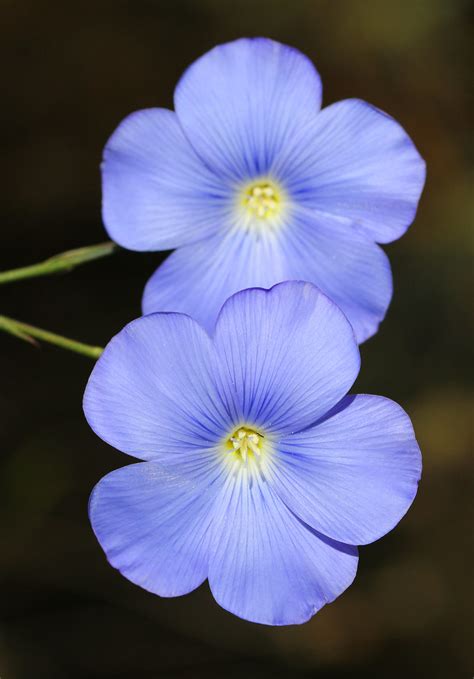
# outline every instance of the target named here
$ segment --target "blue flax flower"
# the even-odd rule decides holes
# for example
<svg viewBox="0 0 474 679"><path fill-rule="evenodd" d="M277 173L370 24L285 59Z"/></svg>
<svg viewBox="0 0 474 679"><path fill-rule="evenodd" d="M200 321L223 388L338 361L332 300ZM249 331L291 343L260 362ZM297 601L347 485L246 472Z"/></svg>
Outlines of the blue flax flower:
<svg viewBox="0 0 474 679"><path fill-rule="evenodd" d="M267 39L244 39L216 47L190 66L177 85L174 100L176 112L157 108L137 111L124 120L107 143L103 163L103 220L111 237L122 246L135 250L164 250L178 248L148 281L143 298L143 312L178 311L189 314L210 331L225 300L239 290L255 286L267 288L283 280L306 280L313 283L338 304L352 323L359 343L375 333L393 295L389 260L377 243L387 243L401 236L413 220L424 181L425 165L408 136L394 119L359 99L344 100L321 110L321 79L309 60L298 51Z"/></svg>
<svg viewBox="0 0 474 679"><path fill-rule="evenodd" d="M94 531L111 564L133 583L164 597L180 596L193 590L207 579L216 601L232 613L255 622L276 625L302 623L344 591L354 579L358 560L356 545L373 542L393 528L408 509L416 493L421 467L420 453L409 418L395 402L370 395L345 396L359 372L360 356L351 326L338 307L308 282L285 282L268 291L254 288L237 293L222 308L212 338L190 316L174 313L156 313L133 321L110 342L93 370L83 403L89 424L100 437L122 451L144 461L111 472L98 483L90 499L90 516Z"/></svg>

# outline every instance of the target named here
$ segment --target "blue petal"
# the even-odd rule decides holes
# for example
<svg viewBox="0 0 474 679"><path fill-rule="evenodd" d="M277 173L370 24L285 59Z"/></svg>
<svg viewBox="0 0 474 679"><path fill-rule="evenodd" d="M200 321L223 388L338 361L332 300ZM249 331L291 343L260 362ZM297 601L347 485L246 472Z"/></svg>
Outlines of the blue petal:
<svg viewBox="0 0 474 679"><path fill-rule="evenodd" d="M175 109L185 132L198 153L213 170L233 179L239 179L266 173L274 158L300 128L306 126L319 110L321 102L321 84L319 76L311 62L297 50L267 39L242 39L216 47L193 63L182 77L175 91Z"/></svg>
<svg viewBox="0 0 474 679"><path fill-rule="evenodd" d="M350 221L306 209L294 211L292 225L285 230L283 246L285 254L288 278L299 278L312 282L340 307L352 324L357 339L360 344L374 334L385 315L392 296L392 278L389 260L381 248Z"/></svg>
<svg viewBox="0 0 474 679"><path fill-rule="evenodd" d="M307 430L288 437L278 443L279 455L270 469L272 486L289 508L315 529L334 539L353 544L366 544L378 539L392 529L406 513L416 494L421 471L421 456L409 417L396 403L378 396L359 395L345 398L324 420Z"/></svg>
<svg viewBox="0 0 474 679"><path fill-rule="evenodd" d="M224 302L236 292L249 287L259 287L268 288L279 282L288 279L285 253L282 249L279 238L270 233L257 237L254 233L237 229L222 235L218 235L196 244L181 248L170 255L147 282L143 298L143 312L146 314L158 311L177 311L188 314L197 320L209 333L213 332L217 316Z"/></svg>
<svg viewBox="0 0 474 679"><path fill-rule="evenodd" d="M161 311L179 311L190 315L211 333L221 307L229 297L240 290L252 287L268 288L285 280L306 280L316 285L341 308L352 324L358 341L362 342L376 332L380 322L384 317L392 295L392 279L389 260L379 247L351 222L312 210L294 208L289 222L276 231L269 230L258 233L237 228L189 246L181 248L169 256L148 281L143 298L143 312L150 313Z"/></svg>
<svg viewBox="0 0 474 679"><path fill-rule="evenodd" d="M243 471L230 478L214 507L211 554L209 562L209 584L216 601L227 610L247 620L270 625L286 625L304 623L323 606L336 598L353 582L357 567L357 551L355 547L343 545L318 535L299 521L273 493L265 482L254 480L251 484Z"/></svg>
<svg viewBox="0 0 474 679"><path fill-rule="evenodd" d="M204 463L212 454L212 448L229 430L229 420L213 377L216 373L214 350L209 337L191 318L178 314L156 314L135 320L113 338L98 361L89 380L84 397L84 410L90 426L103 439L120 450L141 459L158 458L162 461L172 458L178 464L192 463L196 456ZM202 452L202 448L209 449L207 458Z"/></svg>
<svg viewBox="0 0 474 679"><path fill-rule="evenodd" d="M384 243L392 241L403 234L414 218L425 178L425 164L408 135L393 118L364 102L356 99L338 102L324 109L316 116L312 125L300 130L286 146L275 160L271 172L285 178L285 185L295 202L358 222L371 238L377 242Z"/></svg>
<svg viewBox="0 0 474 679"><path fill-rule="evenodd" d="M278 285L270 290L252 289L239 292L225 303L217 321L215 335L215 347L222 364L223 383L231 384L235 414L243 422L254 424L270 434L299 431L321 417L343 397L352 385L359 371L360 357L351 326L338 307L309 283L290 281Z"/></svg>
<svg viewBox="0 0 474 679"><path fill-rule="evenodd" d="M89 508L90 519L95 533L111 564L132 582L156 594L167 597L178 596L192 591L207 578L208 571L209 535L215 492L214 487L206 487L166 473L155 463L147 462L128 466L110 473L97 484L91 496Z"/></svg>
<svg viewBox="0 0 474 679"><path fill-rule="evenodd" d="M184 135L174 113L163 109L148 109L133 113L122 122L106 144L102 168L103 178L103 219L110 237L124 247L135 250L160 250L173 248L208 236L216 232L229 211L229 191L217 177L210 172L197 156Z"/></svg>

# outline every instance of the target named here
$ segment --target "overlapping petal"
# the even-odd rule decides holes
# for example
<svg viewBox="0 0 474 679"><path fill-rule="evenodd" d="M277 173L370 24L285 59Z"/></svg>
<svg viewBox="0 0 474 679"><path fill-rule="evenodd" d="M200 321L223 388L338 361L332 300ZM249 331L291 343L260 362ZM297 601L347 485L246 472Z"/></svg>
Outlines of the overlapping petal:
<svg viewBox="0 0 474 679"><path fill-rule="evenodd" d="M338 102L322 110L314 119L311 125L299 130L275 159L271 172L283 177L294 201L320 211L347 218L356 222L378 243L387 243L401 236L414 218L425 178L425 164L410 138L399 124L390 116L361 100L354 99Z"/></svg>
<svg viewBox="0 0 474 679"><path fill-rule="evenodd" d="M376 333L391 301L393 285L390 264L388 258L380 247L369 238L363 230L347 220L306 208L293 210L293 223L284 232L281 246L284 251L287 274L289 279L299 278L312 282L337 304L352 324L357 340L361 343Z"/></svg>
<svg viewBox="0 0 474 679"><path fill-rule="evenodd" d="M119 244L133 250L160 250L174 248L206 237L218 231L229 212L229 189L222 180L210 171L200 160L185 137L174 112L163 109L148 109L134 112L124 120L113 134L106 145L102 167L103 183L103 219L109 235Z"/></svg>
<svg viewBox="0 0 474 679"><path fill-rule="evenodd" d="M84 397L84 411L90 426L101 438L122 451L141 459L164 458L173 454L176 461L185 464L185 458L194 455L205 461L202 449L211 449L229 429L229 419L213 378L216 372L214 350L209 337L195 321L182 314L155 314L137 319L124 328L108 345L91 374Z"/></svg>
<svg viewBox="0 0 474 679"><path fill-rule="evenodd" d="M338 543L317 534L298 520L274 494L266 483L254 479L253 483L242 473L230 478L215 504L209 572L209 584L216 601L229 611L245 619L264 624L279 625L303 623L327 603L332 601L348 587L354 579L358 561L356 548Z"/></svg>
<svg viewBox="0 0 474 679"><path fill-rule="evenodd" d="M362 342L375 333L388 308L392 293L392 279L389 261L384 252L360 229L347 220L307 209L292 209L290 220L281 230L256 233L237 228L195 244L181 248L170 255L149 280L144 291L143 313L174 310L191 315L211 333L222 305L234 292L251 287L269 288L285 280L304 280L315 284L341 308L353 326L358 342Z"/></svg>
<svg viewBox="0 0 474 679"><path fill-rule="evenodd" d="M206 579L208 572L210 526L217 487L190 481L163 471L160 466L152 462L145 462L131 465L112 472L103 478L94 489L89 504L90 519L95 533L111 564L131 581L151 592L167 597L178 596L192 591Z"/></svg>
<svg viewBox="0 0 474 679"><path fill-rule="evenodd" d="M421 472L421 457L410 420L402 408L392 401L378 396L359 395L346 397L324 420L308 430L290 436L278 443L279 457L271 467L272 487L295 514L315 529L332 538L350 544L366 544L378 539L393 528L408 510L415 496Z"/></svg>
<svg viewBox="0 0 474 679"><path fill-rule="evenodd" d="M278 285L270 290L252 289L239 292L225 303L217 321L214 340L224 377L222 381L233 386L231 392L234 416L242 422L258 425L267 431L278 433L299 431L321 417L345 395L357 376L360 364L359 352L350 324L335 304L309 283L290 281Z"/></svg>
<svg viewBox="0 0 474 679"><path fill-rule="evenodd" d="M215 171L223 176L237 180L266 173L274 159L299 129L304 128L319 110L321 102L321 81L311 61L297 50L265 38L239 39L216 47L193 63L182 76L175 91L175 108L182 127L199 156Z"/></svg>
<svg viewBox="0 0 474 679"><path fill-rule="evenodd" d="M145 288L142 305L144 314L160 311L177 311L188 314L197 320L209 333L213 332L218 314L225 301L237 291L251 287L259 287L268 288L288 278L285 253L277 236L270 232L259 237L255 234L241 229L234 229L223 235L218 235L196 244L181 248L170 255L149 280Z"/></svg>

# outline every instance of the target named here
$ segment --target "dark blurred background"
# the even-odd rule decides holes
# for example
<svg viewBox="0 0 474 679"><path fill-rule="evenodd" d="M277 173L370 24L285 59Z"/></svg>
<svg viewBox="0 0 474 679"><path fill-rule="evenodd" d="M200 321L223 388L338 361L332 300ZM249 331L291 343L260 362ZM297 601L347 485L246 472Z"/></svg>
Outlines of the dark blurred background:
<svg viewBox="0 0 474 679"><path fill-rule="evenodd" d="M461 0L143 0L47 1L0 0L2 184L0 270L25 265L65 250L106 240L100 217L100 158L106 138L127 113L146 106L172 106L173 87L186 65L213 45L245 35L265 35L298 47L313 59L323 78L325 105L347 97L361 97L394 115L412 136L428 165L428 180L415 223L404 238L386 248L394 268L395 292L390 311L377 336L362 346L363 367L355 390L386 395L400 402L411 414L424 455L424 475L415 505L396 530L379 543L362 548L358 579L341 598L300 627L270 628L243 622L217 607L205 585L189 596L168 600L155 597L130 584L107 564L88 523L87 502L90 489L106 472L132 461L103 443L87 428L80 401L93 361L43 344L39 350L10 336L0 335L1 501L2 509L0 675L4 679L204 677L460 677L472 675L470 549L472 523L469 460L473 391L469 372L472 342L472 166L469 159L470 74L473 66L468 3ZM64 275L2 286L0 312L92 344L103 344L129 320L139 315L142 288L162 256L121 251L107 259L91 263Z"/></svg>

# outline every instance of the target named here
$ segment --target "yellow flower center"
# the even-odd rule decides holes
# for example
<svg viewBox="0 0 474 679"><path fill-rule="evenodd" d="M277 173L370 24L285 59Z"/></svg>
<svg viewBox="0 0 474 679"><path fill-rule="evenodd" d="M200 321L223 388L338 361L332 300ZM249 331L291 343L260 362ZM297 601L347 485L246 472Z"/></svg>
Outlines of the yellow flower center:
<svg viewBox="0 0 474 679"><path fill-rule="evenodd" d="M244 196L244 200L246 207L253 216L259 219L267 219L275 215L279 211L280 205L280 197L275 187L268 182L263 182L250 185L245 191Z"/></svg>
<svg viewBox="0 0 474 679"><path fill-rule="evenodd" d="M258 225L262 225L274 226L280 223L281 214L285 201L285 194L282 188L273 181L265 178L261 178L244 185L240 194L240 203L244 210L244 223L247 227L252 224L258 228Z"/></svg>
<svg viewBox="0 0 474 679"><path fill-rule="evenodd" d="M247 465L247 461L252 459L256 461L262 456L263 450L263 445L264 437L255 430L245 427L238 427L226 441L225 447L227 451L233 454L235 458Z"/></svg>

